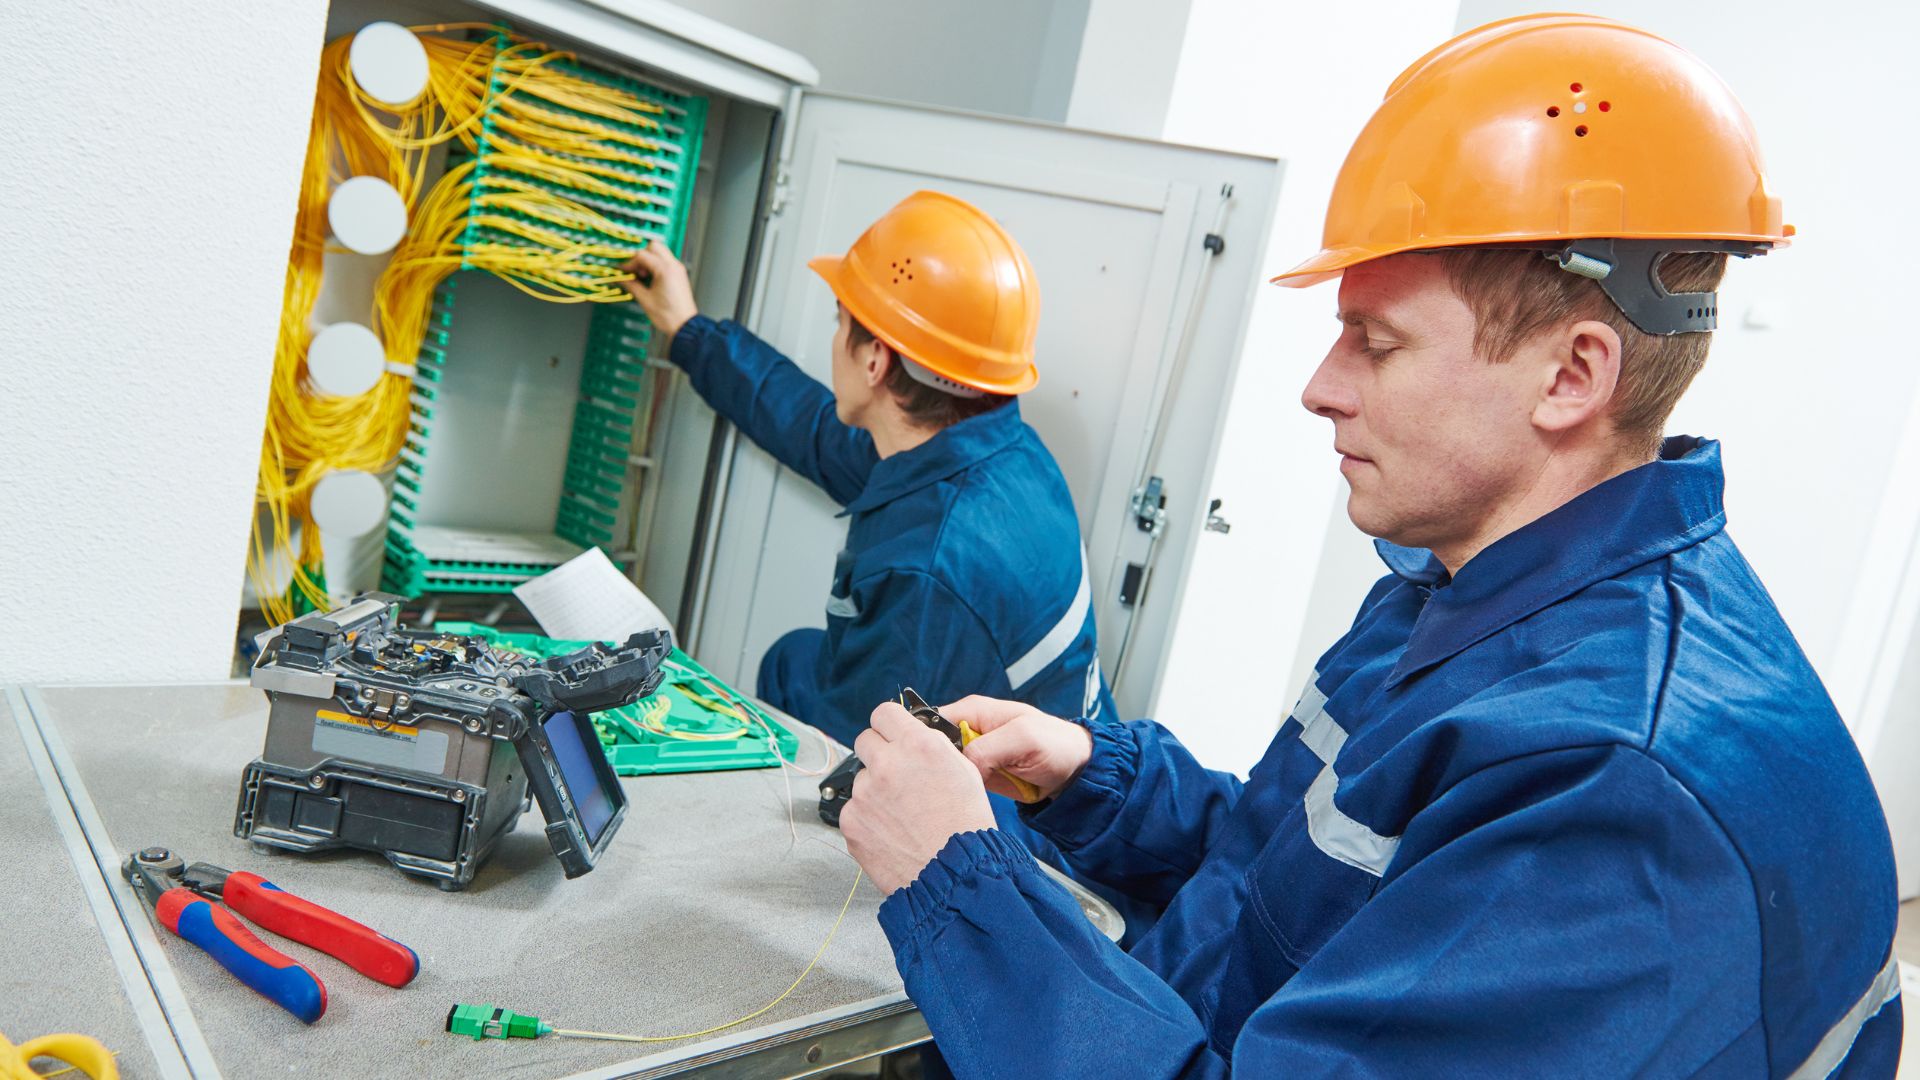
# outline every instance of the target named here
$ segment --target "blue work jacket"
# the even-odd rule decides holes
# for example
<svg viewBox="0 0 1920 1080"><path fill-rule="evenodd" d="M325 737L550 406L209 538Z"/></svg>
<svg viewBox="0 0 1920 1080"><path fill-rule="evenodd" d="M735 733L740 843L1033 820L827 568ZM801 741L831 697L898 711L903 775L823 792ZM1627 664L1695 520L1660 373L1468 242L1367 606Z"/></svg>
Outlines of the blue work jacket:
<svg viewBox="0 0 1920 1080"><path fill-rule="evenodd" d="M785 466L823 488L849 518L846 542L822 591L827 629L801 719L838 735L865 729L872 710L910 685L929 702L942 703L975 693L1025 701L1055 714L1111 716L1112 705L1098 662L1095 623L1079 524L1065 480L1039 437L1021 418L1017 401L952 425L910 450L880 460L869 433L838 421L832 391L738 324L696 316L677 331L669 354L708 403Z"/></svg>
<svg viewBox="0 0 1920 1080"><path fill-rule="evenodd" d="M1166 730L1148 721L1090 726L1095 751L1079 779L1029 818L1086 877L1169 906L1156 926L1127 953L1107 944L1019 847L991 830L961 834L879 913L907 986L957 1076L1192 1076L1766 1076L1892 1076L1901 1025L1892 948L1897 903L1889 834L1865 768L1821 684L1725 528L1718 444L1671 438L1658 461L1609 480L1485 549L1452 578L1428 552L1382 546L1389 566L1246 782L1201 767Z"/></svg>

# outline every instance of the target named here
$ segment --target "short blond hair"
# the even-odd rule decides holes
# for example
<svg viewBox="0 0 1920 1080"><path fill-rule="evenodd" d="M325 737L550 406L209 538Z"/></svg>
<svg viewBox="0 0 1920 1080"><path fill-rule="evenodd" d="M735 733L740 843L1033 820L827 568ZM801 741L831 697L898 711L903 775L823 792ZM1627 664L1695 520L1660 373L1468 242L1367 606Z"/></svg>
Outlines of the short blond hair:
<svg viewBox="0 0 1920 1080"><path fill-rule="evenodd" d="M1611 417L1616 433L1650 458L1658 454L1668 417L1707 359L1712 339L1710 331L1661 336L1645 333L1633 325L1593 279L1562 270L1557 263L1534 251L1464 247L1439 252L1453 288L1476 316L1475 351L1490 362L1504 362L1534 336L1570 322L1591 319L1606 323L1620 336L1623 352ZM1718 251L1669 254L1659 265L1660 279L1671 293L1716 290L1725 272L1727 255Z"/></svg>

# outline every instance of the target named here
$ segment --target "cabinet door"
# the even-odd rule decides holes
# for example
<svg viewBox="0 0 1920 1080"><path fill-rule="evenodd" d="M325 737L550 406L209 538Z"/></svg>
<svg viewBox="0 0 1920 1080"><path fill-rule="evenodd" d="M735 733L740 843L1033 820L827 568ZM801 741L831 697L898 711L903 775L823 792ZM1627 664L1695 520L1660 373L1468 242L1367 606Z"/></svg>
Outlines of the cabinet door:
<svg viewBox="0 0 1920 1080"><path fill-rule="evenodd" d="M810 93L801 98L760 255L761 303L755 330L813 376L828 379L834 323L832 295L804 263L815 254L843 251L881 213L918 188L944 190L985 208L1020 241L1036 268L1042 294L1037 389L1022 397L1022 410L1056 456L1072 491L1082 528L1106 671L1113 679L1123 636L1131 654L1115 686L1124 713L1141 716L1151 705L1185 574L1206 515L1214 452L1281 172L1277 161L1014 120ZM749 684L769 643L791 628L822 625L832 570L847 527L831 499L741 437L733 443L698 627L692 627L702 659L727 678ZM1156 543L1134 514L1134 494L1151 476L1161 477L1166 519ZM1129 565L1148 562L1153 570L1131 605L1121 600ZM1209 233L1225 240L1216 254Z"/></svg>

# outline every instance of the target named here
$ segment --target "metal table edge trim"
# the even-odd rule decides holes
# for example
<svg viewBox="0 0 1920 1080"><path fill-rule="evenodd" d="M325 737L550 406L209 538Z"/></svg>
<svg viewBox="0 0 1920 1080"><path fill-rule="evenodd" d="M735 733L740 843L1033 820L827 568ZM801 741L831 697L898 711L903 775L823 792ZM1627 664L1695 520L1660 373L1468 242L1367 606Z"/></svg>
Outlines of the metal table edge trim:
<svg viewBox="0 0 1920 1080"><path fill-rule="evenodd" d="M99 814L51 719L52 711L35 686L9 689L9 697L43 788L91 908L163 1077L217 1080L222 1076L139 899L120 881L118 857Z"/></svg>
<svg viewBox="0 0 1920 1080"><path fill-rule="evenodd" d="M689 1058L663 1060L660 1054L648 1055L610 1066L575 1074L566 1080L650 1080L655 1077L685 1075L722 1075L745 1078L803 1076L929 1041L931 1036L915 1005L902 994L891 994L743 1032L727 1045L716 1047ZM800 1046L816 1041L823 1050L816 1061L804 1061L797 1070L768 1072L754 1069L752 1059L782 1048Z"/></svg>

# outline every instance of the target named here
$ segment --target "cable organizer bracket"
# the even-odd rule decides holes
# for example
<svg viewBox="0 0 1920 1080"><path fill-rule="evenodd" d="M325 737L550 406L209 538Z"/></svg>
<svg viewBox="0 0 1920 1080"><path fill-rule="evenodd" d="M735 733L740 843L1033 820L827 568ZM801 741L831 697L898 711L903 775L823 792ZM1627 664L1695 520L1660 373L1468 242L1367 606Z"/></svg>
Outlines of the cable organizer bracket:
<svg viewBox="0 0 1920 1080"><path fill-rule="evenodd" d="M626 436L625 457L647 456L664 378L622 360L618 348L647 349L650 328L629 309L619 266L646 243L683 244L709 103L600 66L497 25L381 29L425 67L424 89L403 103L366 84L352 54L365 33L334 38L321 51L272 372L246 567L253 598L273 624L338 603L325 574L330 556L360 566L361 551L326 551L311 494L333 472L394 473L381 578L389 589L500 592L567 559L589 544L632 550L655 501L650 476L632 469L613 476L602 453L559 465L574 447L565 424L577 401L611 409L618 422L579 442L588 451ZM365 391L337 395L308 363L320 322L329 260L366 258L377 243L342 252L334 197L349 189L390 193L405 230L375 273L370 310L350 318L376 335L384 362ZM492 284L456 286L456 278L475 271L552 306L545 314L497 306ZM529 421L538 437L511 447L498 437L504 418ZM583 365L578 342L589 321L609 353ZM490 537L515 550L476 557L464 549ZM428 529L459 540L457 550L435 547ZM509 473L512 507L493 497ZM538 394L532 410L516 393L524 386ZM522 336L501 335L501 323L528 328Z"/></svg>
<svg viewBox="0 0 1920 1080"><path fill-rule="evenodd" d="M697 168L709 103L561 55L546 62L546 69L623 94L653 112L654 126L633 124L552 101L504 72L501 61L514 42L504 27L495 32L496 58L486 72L487 95L472 149L449 155L448 172L470 167L472 184L458 236L463 269L440 284L414 375L411 428L398 463L380 587L396 593L505 593L589 548L631 546L621 524L631 521L649 477L636 475L630 459L647 453L661 375L646 363L653 328L635 305L593 302L550 540L525 535L503 536L493 557L462 554L487 532L461 522L424 520L419 512L429 473L445 466L435 456L435 435L447 368L464 362L454 319L461 279L477 253L518 248L568 251L570 263L616 267L622 260L600 252L658 242L680 251L689 220L692 185L680 183ZM515 117L531 116L593 144L595 156L532 141ZM553 197L576 209L536 217L514 207L515 199Z"/></svg>

